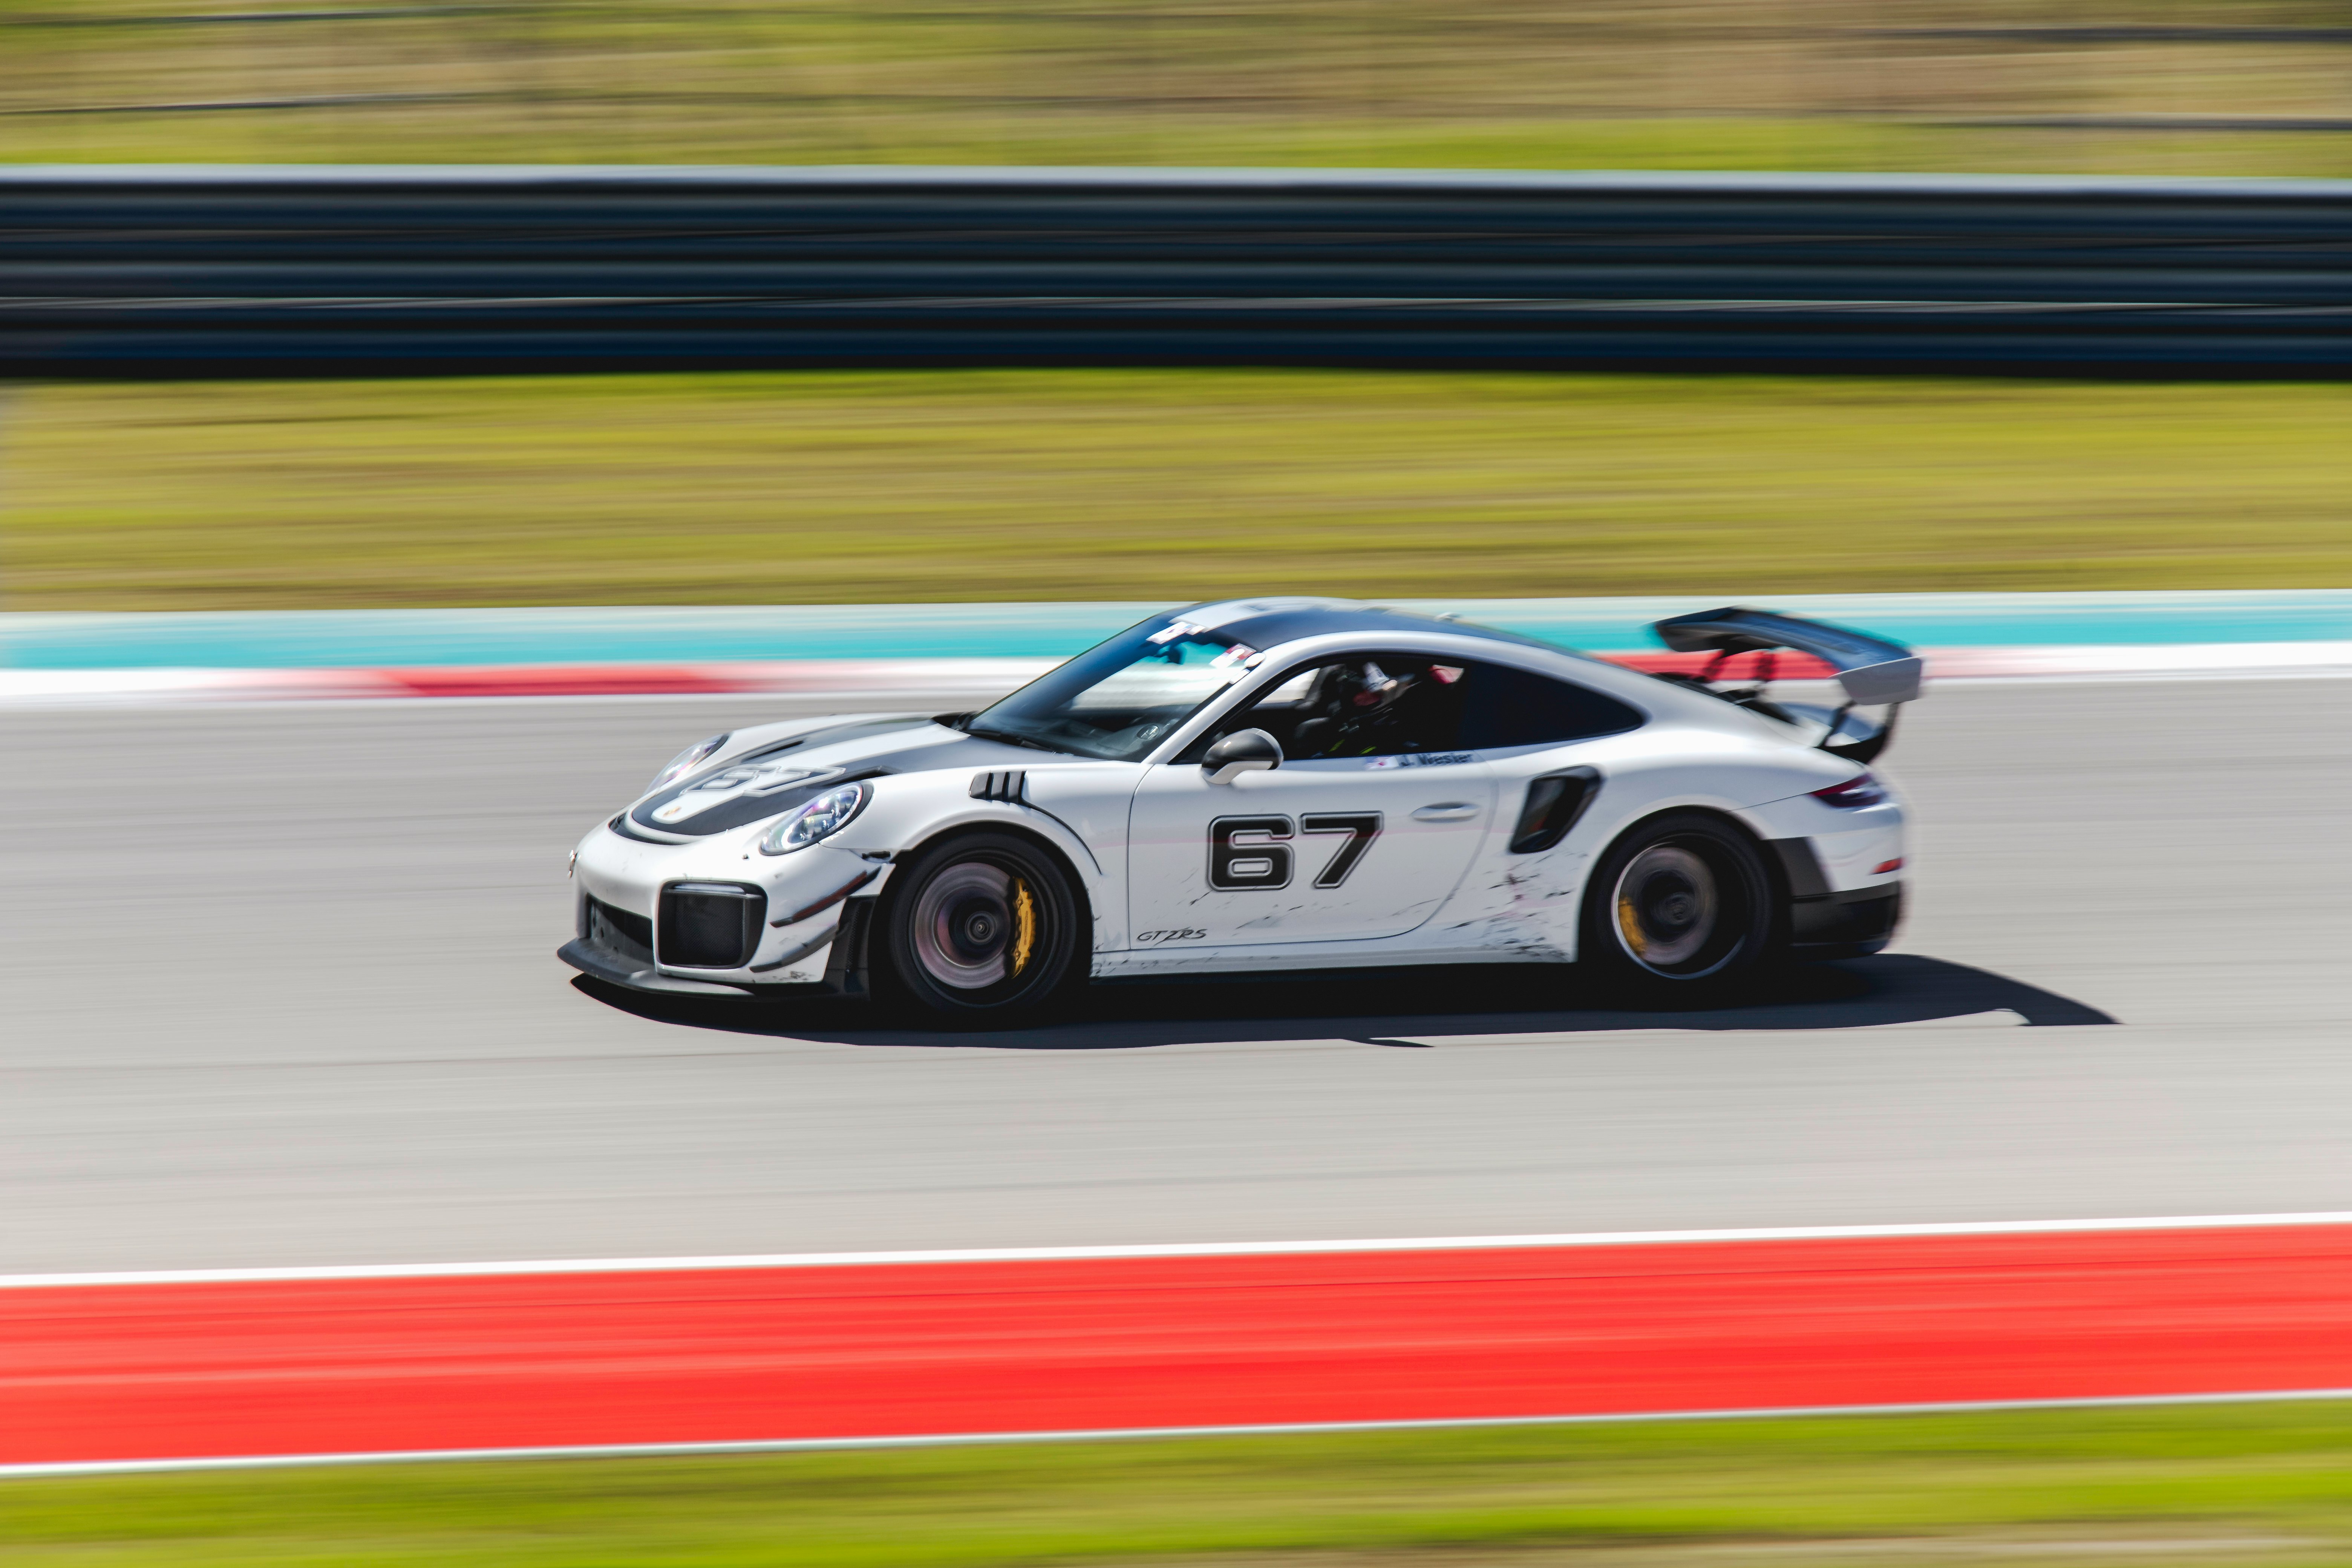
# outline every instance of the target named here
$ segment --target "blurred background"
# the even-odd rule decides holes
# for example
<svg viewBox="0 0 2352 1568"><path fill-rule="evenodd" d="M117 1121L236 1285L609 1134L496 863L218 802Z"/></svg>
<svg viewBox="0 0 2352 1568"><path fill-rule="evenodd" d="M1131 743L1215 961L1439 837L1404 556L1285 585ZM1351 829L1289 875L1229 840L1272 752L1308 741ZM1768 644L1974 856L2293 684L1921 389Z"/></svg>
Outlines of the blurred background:
<svg viewBox="0 0 2352 1568"><path fill-rule="evenodd" d="M1014 369L567 379L20 386L0 403L0 605L21 610L1192 596L1242 587L1386 595L2295 586L2352 581L2344 387L1803 378ZM2179 0L2156 5L1813 0L1636 5L1359 0L735 3L338 4L309 0L4 0L0 22L0 160L20 163L982 163L2000 172L2262 176L2352 174L2352 14L2342 4ZM1867 556L1843 547L1860 525L1881 531Z"/></svg>
<svg viewBox="0 0 2352 1568"><path fill-rule="evenodd" d="M2352 16L2341 4L2215 0L2121 4L2087 0L1661 0L1657 3L1366 0L1042 0L1020 5L902 0L813 4L784 0L545 0L526 4L335 4L333 0L11 0L0 9L0 159L28 161L1137 163L2081 172L2324 175L2352 172Z"/></svg>
<svg viewBox="0 0 2352 1568"><path fill-rule="evenodd" d="M15 610L188 610L444 605L719 604L1167 598L1273 591L1411 596L2286 587L2352 583L2352 390L2338 383L2127 383L1946 377L1590 375L1211 369L1008 369L24 386L0 403L0 601Z"/></svg>

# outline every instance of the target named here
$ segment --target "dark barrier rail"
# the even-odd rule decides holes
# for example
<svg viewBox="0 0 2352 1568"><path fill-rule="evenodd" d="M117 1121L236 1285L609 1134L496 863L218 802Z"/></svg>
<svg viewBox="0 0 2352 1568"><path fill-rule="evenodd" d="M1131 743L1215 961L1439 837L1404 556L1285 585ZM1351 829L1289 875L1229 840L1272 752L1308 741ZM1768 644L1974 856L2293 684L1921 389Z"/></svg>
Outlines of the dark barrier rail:
<svg viewBox="0 0 2352 1568"><path fill-rule="evenodd" d="M2352 182L2073 180L2040 178L960 170L56 169L0 173L0 373L15 376L341 374L823 364L1236 363L1772 367L2337 376L2352 367Z"/></svg>

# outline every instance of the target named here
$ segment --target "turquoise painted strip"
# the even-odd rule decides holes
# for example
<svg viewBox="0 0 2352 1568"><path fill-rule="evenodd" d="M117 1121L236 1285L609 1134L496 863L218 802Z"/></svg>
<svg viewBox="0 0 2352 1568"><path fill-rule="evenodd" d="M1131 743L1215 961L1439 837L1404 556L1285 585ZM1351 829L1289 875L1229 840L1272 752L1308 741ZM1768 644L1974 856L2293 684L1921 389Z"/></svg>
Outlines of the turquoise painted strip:
<svg viewBox="0 0 2352 1568"><path fill-rule="evenodd" d="M625 663L662 664L845 658L1061 657L1087 647L1165 606L1156 604L997 605L535 608L122 614L13 614L0 617L0 661L16 668L91 668L163 667L279 668Z"/></svg>
<svg viewBox="0 0 2352 1568"><path fill-rule="evenodd" d="M0 666L26 668L413 667L599 663L691 663L831 659L1062 657L1079 650L1167 606L1150 602L954 605L472 609L118 614L19 613L0 615ZM1744 602L1844 623L1924 647L2352 640L2352 589L2210 592L1793 595L1697 595L1647 597L1396 601L1585 648L1610 652L1656 647L1645 627L1664 616Z"/></svg>
<svg viewBox="0 0 2352 1568"><path fill-rule="evenodd" d="M1458 608L1466 617L1599 652L1655 647L1649 623L1669 616L1730 604L1747 604L1848 625L1921 647L2139 645L2352 640L2352 589L2307 590L1823 595L1702 595L1631 598L1414 602L1414 608Z"/></svg>

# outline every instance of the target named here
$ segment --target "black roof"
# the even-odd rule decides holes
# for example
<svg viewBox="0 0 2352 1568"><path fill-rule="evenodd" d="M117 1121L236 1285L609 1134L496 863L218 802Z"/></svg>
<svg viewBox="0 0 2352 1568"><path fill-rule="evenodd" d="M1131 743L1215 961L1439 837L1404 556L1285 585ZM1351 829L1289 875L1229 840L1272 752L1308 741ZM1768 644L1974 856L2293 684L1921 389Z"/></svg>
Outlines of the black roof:
<svg viewBox="0 0 2352 1568"><path fill-rule="evenodd" d="M1342 633L1426 632L1436 631L1563 653L1577 653L1556 644L1477 624L1400 609L1362 605L1289 607L1235 621L1221 622L1217 633L1256 649L1268 649L1303 638Z"/></svg>

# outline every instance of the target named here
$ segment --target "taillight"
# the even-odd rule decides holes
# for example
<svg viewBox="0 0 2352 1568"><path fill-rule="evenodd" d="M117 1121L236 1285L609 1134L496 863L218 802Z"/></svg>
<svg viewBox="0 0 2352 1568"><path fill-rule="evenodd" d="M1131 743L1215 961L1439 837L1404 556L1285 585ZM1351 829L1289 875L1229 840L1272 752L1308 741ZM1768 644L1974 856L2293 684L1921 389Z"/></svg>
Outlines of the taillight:
<svg viewBox="0 0 2352 1568"><path fill-rule="evenodd" d="M1855 809L1881 804L1888 798L1886 793L1871 773L1865 772L1842 783L1811 792L1813 797L1834 808Z"/></svg>

